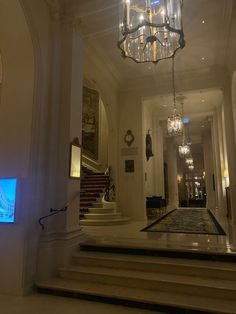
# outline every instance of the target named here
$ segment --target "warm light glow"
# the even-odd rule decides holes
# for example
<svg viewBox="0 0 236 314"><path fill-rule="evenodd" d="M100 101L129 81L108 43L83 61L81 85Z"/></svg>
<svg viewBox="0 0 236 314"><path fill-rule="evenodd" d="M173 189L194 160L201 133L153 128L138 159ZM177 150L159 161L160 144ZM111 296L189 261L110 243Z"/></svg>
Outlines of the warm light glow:
<svg viewBox="0 0 236 314"><path fill-rule="evenodd" d="M157 0L125 0L122 4L120 25L124 25L120 30L120 38L118 45L122 52L122 56L133 59L136 63L151 62L156 63L161 60L173 57L178 49L183 48L185 45L184 36L182 28L182 0L167 0L163 1Z"/></svg>
<svg viewBox="0 0 236 314"><path fill-rule="evenodd" d="M190 154L190 148L187 144L183 144L179 146L179 153L180 157L185 157L185 156Z"/></svg>
<svg viewBox="0 0 236 314"><path fill-rule="evenodd" d="M167 131L169 136L177 136L182 134L183 130L183 124L182 119L180 115L176 113L176 112L175 108L173 114L171 117L168 117L167 124Z"/></svg>
<svg viewBox="0 0 236 314"><path fill-rule="evenodd" d="M193 163L193 158L192 157L188 157L188 159L187 157L185 161L187 165L192 165Z"/></svg>
<svg viewBox="0 0 236 314"><path fill-rule="evenodd" d="M228 168L224 169L224 173L223 174L224 178L228 178L229 176L228 169L226 169Z"/></svg>
<svg viewBox="0 0 236 314"><path fill-rule="evenodd" d="M188 166L189 170L194 170L194 165L190 165Z"/></svg>

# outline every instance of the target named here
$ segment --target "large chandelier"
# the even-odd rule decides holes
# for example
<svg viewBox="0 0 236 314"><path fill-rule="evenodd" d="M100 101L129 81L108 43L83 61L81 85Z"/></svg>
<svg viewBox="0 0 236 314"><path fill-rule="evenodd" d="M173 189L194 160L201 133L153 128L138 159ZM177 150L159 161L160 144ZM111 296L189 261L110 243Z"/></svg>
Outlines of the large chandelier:
<svg viewBox="0 0 236 314"><path fill-rule="evenodd" d="M151 62L156 63L161 60L173 57L178 49L183 48L185 44L184 36L182 28L182 0L123 0L122 13L122 19L120 24L121 36L118 45L122 52L122 56L130 58L138 63Z"/></svg>
<svg viewBox="0 0 236 314"><path fill-rule="evenodd" d="M167 132L169 136L177 136L182 134L183 130L183 125L182 116L178 113L176 105L176 95L175 82L174 63L174 58L172 58L172 75L173 93L173 110L172 115L168 117L167 122Z"/></svg>

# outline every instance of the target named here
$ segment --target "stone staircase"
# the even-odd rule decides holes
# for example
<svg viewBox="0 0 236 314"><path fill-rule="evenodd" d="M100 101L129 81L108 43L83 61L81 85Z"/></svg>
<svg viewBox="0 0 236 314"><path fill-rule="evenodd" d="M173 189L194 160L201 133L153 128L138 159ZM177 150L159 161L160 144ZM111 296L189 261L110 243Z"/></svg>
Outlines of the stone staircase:
<svg viewBox="0 0 236 314"><path fill-rule="evenodd" d="M94 243L84 243L78 252L73 256L71 266L59 268L59 277L44 281L37 281L37 289L41 292L73 297L77 297L91 300L131 306L159 311L165 313L218 313L231 314L236 313L236 255L230 258L226 255L220 254L214 255L193 253L189 255L185 252L164 251L139 251L131 248L124 250L120 247L104 246Z"/></svg>
<svg viewBox="0 0 236 314"><path fill-rule="evenodd" d="M80 207L80 219L81 225L86 226L101 226L121 224L127 223L131 220L129 218L122 215L122 213L116 210L116 204L113 202L106 202L104 199L104 195L107 179L108 177L103 173L96 173L90 170L83 166L83 177L81 178Z"/></svg>

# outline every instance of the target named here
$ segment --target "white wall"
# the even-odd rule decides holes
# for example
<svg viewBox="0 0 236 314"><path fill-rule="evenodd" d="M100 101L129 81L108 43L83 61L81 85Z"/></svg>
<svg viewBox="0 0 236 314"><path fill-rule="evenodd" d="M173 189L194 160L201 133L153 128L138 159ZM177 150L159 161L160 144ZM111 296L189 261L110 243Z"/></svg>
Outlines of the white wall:
<svg viewBox="0 0 236 314"><path fill-rule="evenodd" d="M146 216L146 209L144 193L144 154L143 152L144 148L143 129L142 125L143 121L143 112L142 101L140 97L134 94L129 93L120 95L119 104L119 148L118 152L119 162L119 203L118 205L124 214L130 217L134 220L143 220ZM135 138L134 142L129 148L123 139L128 129L131 130ZM135 171L130 173L125 172L125 160L134 160Z"/></svg>
<svg viewBox="0 0 236 314"><path fill-rule="evenodd" d="M15 0L0 2L0 33L1 51L3 66L2 93L0 109L0 124L1 130L0 143L1 147L0 164L0 176L5 177L18 177L19 194L17 202L16 223L11 225L0 224L0 248L2 252L0 262L0 293L8 293L17 294L22 293L23 283L23 274L25 247L26 226L31 208L28 207L29 202L32 191L29 185L30 171L30 158L31 136L32 119L34 88L35 71L33 47L27 23L21 7L19 1Z"/></svg>

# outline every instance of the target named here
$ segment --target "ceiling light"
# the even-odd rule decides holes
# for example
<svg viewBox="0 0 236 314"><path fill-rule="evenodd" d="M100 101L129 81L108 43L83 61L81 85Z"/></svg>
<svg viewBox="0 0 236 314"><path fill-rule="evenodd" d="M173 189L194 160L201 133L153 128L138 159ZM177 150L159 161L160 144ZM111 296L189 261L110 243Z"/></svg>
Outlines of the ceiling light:
<svg viewBox="0 0 236 314"><path fill-rule="evenodd" d="M185 160L186 164L188 165L192 165L193 163L193 159L190 155L190 157L187 157Z"/></svg>
<svg viewBox="0 0 236 314"><path fill-rule="evenodd" d="M169 136L177 136L182 134L183 130L183 123L181 115L178 113L176 105L176 98L175 81L174 62L174 57L172 60L172 75L173 93L173 110L172 115L168 117L167 122L167 132Z"/></svg>
<svg viewBox="0 0 236 314"><path fill-rule="evenodd" d="M189 170L194 170L194 165L190 165L188 166Z"/></svg>
<svg viewBox="0 0 236 314"><path fill-rule="evenodd" d="M202 57L201 60L204 61L205 61L205 57Z"/></svg>
<svg viewBox="0 0 236 314"><path fill-rule="evenodd" d="M200 23L205 24L205 20L201 20L203 21Z"/></svg>
<svg viewBox="0 0 236 314"><path fill-rule="evenodd" d="M179 153L180 157L185 157L185 156L190 154L190 148L187 144L183 143L181 143L183 144L179 146Z"/></svg>
<svg viewBox="0 0 236 314"><path fill-rule="evenodd" d="M123 0L121 22L122 27L120 29L121 36L118 45L122 52L122 56L130 58L138 63L149 62L156 63L161 60L173 57L178 49L183 48L185 44L184 36L182 28L182 8L183 0Z"/></svg>

